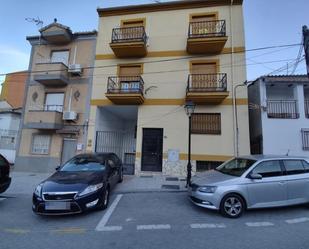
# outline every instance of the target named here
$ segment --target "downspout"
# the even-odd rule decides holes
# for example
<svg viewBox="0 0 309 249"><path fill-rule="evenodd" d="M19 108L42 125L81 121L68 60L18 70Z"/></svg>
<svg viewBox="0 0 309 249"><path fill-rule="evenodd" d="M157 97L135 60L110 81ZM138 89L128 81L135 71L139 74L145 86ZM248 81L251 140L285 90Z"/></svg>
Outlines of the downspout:
<svg viewBox="0 0 309 249"><path fill-rule="evenodd" d="M232 13L233 0L231 0L230 9L229 8L230 22L230 30L231 48L232 48L231 55L231 81L232 89L234 89L234 47L233 28L233 16L232 18L233 11ZM235 113L236 100L235 91L232 91L233 107L232 105L233 111L233 123L234 141L234 156L238 156L238 148L237 150L238 144L237 132L236 123L236 111Z"/></svg>

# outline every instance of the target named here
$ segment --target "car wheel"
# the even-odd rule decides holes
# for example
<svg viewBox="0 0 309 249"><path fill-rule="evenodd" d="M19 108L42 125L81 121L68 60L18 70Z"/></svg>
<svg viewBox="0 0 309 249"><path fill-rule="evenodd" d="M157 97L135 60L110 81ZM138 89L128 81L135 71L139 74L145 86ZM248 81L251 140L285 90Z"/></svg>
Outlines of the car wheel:
<svg viewBox="0 0 309 249"><path fill-rule="evenodd" d="M227 194L222 200L220 206L220 212L225 216L231 218L237 218L241 216L245 208L245 204L243 200L239 195L233 194Z"/></svg>
<svg viewBox="0 0 309 249"><path fill-rule="evenodd" d="M119 182L120 184L123 180L123 170L121 167L118 174L119 176L118 184Z"/></svg>
<svg viewBox="0 0 309 249"><path fill-rule="evenodd" d="M99 210L104 210L108 207L109 201L110 191L108 187L103 191L103 193L102 204L100 205Z"/></svg>

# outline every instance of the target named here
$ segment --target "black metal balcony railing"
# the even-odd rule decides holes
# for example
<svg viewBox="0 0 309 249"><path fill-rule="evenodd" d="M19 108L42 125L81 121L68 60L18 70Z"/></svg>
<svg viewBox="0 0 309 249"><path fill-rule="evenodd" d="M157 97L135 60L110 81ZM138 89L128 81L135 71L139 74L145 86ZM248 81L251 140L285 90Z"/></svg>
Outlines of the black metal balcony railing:
<svg viewBox="0 0 309 249"><path fill-rule="evenodd" d="M268 100L267 103L267 113L269 118L273 118L290 119L295 119L299 118L299 114L297 106L297 100Z"/></svg>
<svg viewBox="0 0 309 249"><path fill-rule="evenodd" d="M107 94L114 93L129 94L136 93L143 94L144 87L144 83L142 77L140 76L121 76L117 77L109 77L108 79Z"/></svg>
<svg viewBox="0 0 309 249"><path fill-rule="evenodd" d="M226 24L225 20L218 20L216 21L208 21L194 22L190 22L189 25L188 38L196 38L215 37L226 36Z"/></svg>
<svg viewBox="0 0 309 249"><path fill-rule="evenodd" d="M305 99L305 112L306 118L309 118L309 99Z"/></svg>
<svg viewBox="0 0 309 249"><path fill-rule="evenodd" d="M227 74L223 73L219 73L221 74L190 74L188 77L187 92L223 92L227 90Z"/></svg>
<svg viewBox="0 0 309 249"><path fill-rule="evenodd" d="M145 29L143 26L140 26L136 27L118 28L114 28L112 32L112 43L116 43L133 42L142 42L146 43L147 39L147 35L146 34Z"/></svg>

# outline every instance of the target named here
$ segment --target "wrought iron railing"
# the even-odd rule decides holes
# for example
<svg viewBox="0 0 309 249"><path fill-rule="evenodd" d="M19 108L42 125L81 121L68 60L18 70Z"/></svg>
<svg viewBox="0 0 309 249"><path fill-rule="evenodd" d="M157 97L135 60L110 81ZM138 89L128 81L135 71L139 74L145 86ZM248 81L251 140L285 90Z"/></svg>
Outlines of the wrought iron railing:
<svg viewBox="0 0 309 249"><path fill-rule="evenodd" d="M295 119L299 118L299 114L297 106L297 100L268 100L267 103L267 113L269 118L273 118L290 119Z"/></svg>
<svg viewBox="0 0 309 249"><path fill-rule="evenodd" d="M63 111L63 105L37 105L30 107L30 111L43 111L47 112L51 111L58 112L62 113Z"/></svg>
<svg viewBox="0 0 309 249"><path fill-rule="evenodd" d="M117 77L109 77L108 80L107 93L121 93L125 94L134 93L138 93L143 94L144 88L144 84L143 80L141 76L119 76Z"/></svg>
<svg viewBox="0 0 309 249"><path fill-rule="evenodd" d="M305 112L306 118L309 118L309 99L305 99Z"/></svg>
<svg viewBox="0 0 309 249"><path fill-rule="evenodd" d="M147 34L146 36L145 28L142 26L137 26L139 27L134 27L118 28L114 28L112 32L112 43L116 43L133 42L138 42L140 41L146 43L147 39Z"/></svg>
<svg viewBox="0 0 309 249"><path fill-rule="evenodd" d="M206 21L194 22L190 22L189 25L188 38L198 38L211 37L226 36L226 24L225 20L217 20L215 21Z"/></svg>
<svg viewBox="0 0 309 249"><path fill-rule="evenodd" d="M219 73L221 74L191 74L188 76L187 91L188 92L223 92L227 90L227 74L223 73Z"/></svg>

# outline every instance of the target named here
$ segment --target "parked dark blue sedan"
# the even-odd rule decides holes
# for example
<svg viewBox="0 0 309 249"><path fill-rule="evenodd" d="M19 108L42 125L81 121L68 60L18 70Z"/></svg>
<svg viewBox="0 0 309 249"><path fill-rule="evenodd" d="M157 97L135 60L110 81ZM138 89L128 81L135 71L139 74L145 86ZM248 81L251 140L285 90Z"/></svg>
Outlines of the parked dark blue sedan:
<svg viewBox="0 0 309 249"><path fill-rule="evenodd" d="M71 214L80 213L88 210L97 209L104 209L108 207L110 192L115 186L119 182L123 181L123 170L121 161L114 153L97 153L95 154L83 154L75 156L61 167L57 168L57 172L37 186L33 194L33 211L38 214L52 215Z"/></svg>

